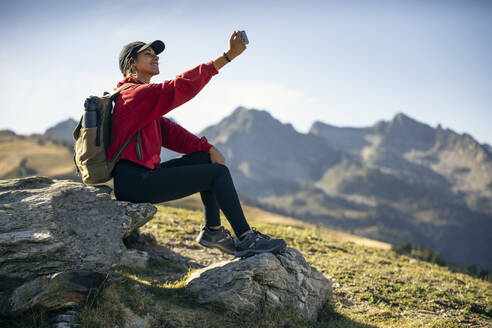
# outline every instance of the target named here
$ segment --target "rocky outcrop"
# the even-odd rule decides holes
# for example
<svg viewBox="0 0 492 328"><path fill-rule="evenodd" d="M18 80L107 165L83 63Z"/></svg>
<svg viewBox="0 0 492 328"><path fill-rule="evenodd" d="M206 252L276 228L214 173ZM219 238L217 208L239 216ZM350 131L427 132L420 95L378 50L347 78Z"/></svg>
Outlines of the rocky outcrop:
<svg viewBox="0 0 492 328"><path fill-rule="evenodd" d="M78 291L82 294L104 280L104 273L110 272L120 261L123 254L127 251L122 239L151 219L157 210L151 203L134 203L112 200L110 196L111 188L104 186L87 186L81 183L68 180L57 180L42 176L36 176L0 181L0 312L25 309L38 304L54 309L77 301L77 295L73 296L73 290Z"/></svg>
<svg viewBox="0 0 492 328"><path fill-rule="evenodd" d="M59 180L41 176L0 180L0 314L23 311L39 306L53 310L65 311L74 305L85 301L90 293L110 284L116 278L110 274L117 265L147 268L150 252L127 248L137 228L149 221L157 211L151 203L134 203L114 200L110 198L111 188L104 186L89 186L69 180ZM278 308L291 309L307 319L316 319L321 306L331 295L331 279L306 263L301 253L293 248L287 248L279 254L265 253L244 259L222 262L194 271L187 281L186 290L195 295L199 303L222 303L236 313L248 313ZM137 318L139 322L145 319Z"/></svg>
<svg viewBox="0 0 492 328"><path fill-rule="evenodd" d="M282 252L277 254L269 253L263 253L244 259L220 262L193 272L186 281L186 290L195 295L198 302L203 304L210 303L218 303L238 314L244 314L261 311L267 309L277 309L289 306L300 315L309 320L317 318L319 310L325 301L331 297L332 289L331 277L324 275L315 268L309 265L298 250L288 247Z"/></svg>

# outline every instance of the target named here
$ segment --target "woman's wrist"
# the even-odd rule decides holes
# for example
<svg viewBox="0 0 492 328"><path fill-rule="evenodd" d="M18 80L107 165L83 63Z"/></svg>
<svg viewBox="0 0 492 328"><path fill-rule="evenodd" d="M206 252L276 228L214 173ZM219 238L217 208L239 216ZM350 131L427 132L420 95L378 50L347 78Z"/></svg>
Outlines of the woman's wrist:
<svg viewBox="0 0 492 328"><path fill-rule="evenodd" d="M236 57L237 57L237 54L236 54L230 50L226 51L225 53L227 56L231 61Z"/></svg>
<svg viewBox="0 0 492 328"><path fill-rule="evenodd" d="M213 59L213 64L217 71L227 64L229 62L224 55L225 54L229 59L232 62L234 58L238 56L237 54L229 49L228 51L222 53L219 57L214 60Z"/></svg>
<svg viewBox="0 0 492 328"><path fill-rule="evenodd" d="M221 55L214 60L213 59L213 64L217 71L218 71L229 62L227 60L225 57L223 52ZM229 58L232 62L232 58L230 57Z"/></svg>

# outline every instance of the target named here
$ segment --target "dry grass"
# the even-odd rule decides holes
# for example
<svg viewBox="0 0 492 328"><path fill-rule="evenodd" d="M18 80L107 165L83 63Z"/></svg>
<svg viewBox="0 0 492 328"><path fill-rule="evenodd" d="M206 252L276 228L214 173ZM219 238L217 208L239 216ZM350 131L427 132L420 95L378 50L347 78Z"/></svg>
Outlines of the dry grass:
<svg viewBox="0 0 492 328"><path fill-rule="evenodd" d="M71 150L67 148L51 142L46 142L40 145L34 138L24 137L26 138L15 137L3 138L0 142L0 177L6 175L17 167L22 159L27 159L26 166L36 171L36 175L55 176L70 175L74 169L74 164L72 158L73 154Z"/></svg>
<svg viewBox="0 0 492 328"><path fill-rule="evenodd" d="M419 261L383 248L364 246L349 240L340 240L338 235L321 229L313 230L298 226L250 220L251 225L273 236L285 238L289 246L300 250L308 262L322 272L334 278L334 301L325 305L317 322L307 322L296 318L292 311L266 312L246 317L240 317L220 307L199 305L184 292L184 280L194 269L160 260L150 268L143 270L133 270L120 267L115 274L123 279L109 287L100 298L100 307L84 305L80 316L84 327L97 327L98 317L105 316L100 321L107 320L108 313L118 314L107 327L129 319L124 313L133 313L144 319L149 312L149 322L157 327L307 327L484 327L492 325L492 284L463 274L453 273L445 267ZM158 205L158 211L154 219L140 229L140 234L152 234L157 246L167 248L177 253L182 253L198 263L210 263L216 254L215 250L203 249L194 242L200 224L203 220L203 212ZM213 257L205 257L205 253L211 253ZM104 306L111 306L110 311ZM90 320L90 324L83 320Z"/></svg>

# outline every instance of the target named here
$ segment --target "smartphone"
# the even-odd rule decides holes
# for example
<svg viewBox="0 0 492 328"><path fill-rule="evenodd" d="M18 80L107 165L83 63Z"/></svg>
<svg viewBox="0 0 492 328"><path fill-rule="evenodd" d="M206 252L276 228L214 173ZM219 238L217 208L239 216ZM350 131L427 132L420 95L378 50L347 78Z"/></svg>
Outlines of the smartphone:
<svg viewBox="0 0 492 328"><path fill-rule="evenodd" d="M242 37L245 42L245 44L248 44L249 42L245 31L243 30L244 31L240 31Z"/></svg>

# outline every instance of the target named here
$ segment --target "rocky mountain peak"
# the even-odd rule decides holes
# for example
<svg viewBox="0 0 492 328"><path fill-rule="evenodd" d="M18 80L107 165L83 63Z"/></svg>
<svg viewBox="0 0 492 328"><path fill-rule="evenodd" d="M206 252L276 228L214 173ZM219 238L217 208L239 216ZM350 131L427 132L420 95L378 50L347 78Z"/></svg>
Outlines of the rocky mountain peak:
<svg viewBox="0 0 492 328"><path fill-rule="evenodd" d="M211 140L219 136L220 136L220 140L225 140L231 135L237 133L255 134L260 135L264 134L281 133L288 130L288 133L297 133L293 126L289 123L284 124L272 116L268 111L255 109L253 108L249 109L243 106L239 106L229 115L225 117L217 124L208 127L199 133L201 135L206 135Z"/></svg>
<svg viewBox="0 0 492 328"><path fill-rule="evenodd" d="M44 134L54 136L71 144L75 143L73 138L72 133L78 123L79 122L71 118L69 118L65 120L58 123L52 127L51 127L46 130Z"/></svg>
<svg viewBox="0 0 492 328"><path fill-rule="evenodd" d="M255 109L253 108L249 109L243 106L239 106L232 112L229 118L233 120L244 121L277 121L268 111Z"/></svg>
<svg viewBox="0 0 492 328"><path fill-rule="evenodd" d="M58 123L54 126L49 128L44 132L53 134L53 132L55 132L61 129L65 130L66 129L71 129L73 132L74 127L77 125L78 121L77 121L72 118L69 118L65 120Z"/></svg>
<svg viewBox="0 0 492 328"><path fill-rule="evenodd" d="M402 112L398 112L394 117L392 120L392 122L397 123L401 125L416 123L418 123L416 120L406 115Z"/></svg>
<svg viewBox="0 0 492 328"><path fill-rule="evenodd" d="M332 128L339 128L335 126L334 126L318 120L317 120L312 123L308 133L316 134L316 135L318 134L320 130Z"/></svg>
<svg viewBox="0 0 492 328"><path fill-rule="evenodd" d="M428 125L420 122L410 117L402 112L398 112L391 121L382 123L378 121L377 125L373 125L373 129L378 133L382 135L387 145L392 145L397 147L402 151L406 151L412 149L427 149L433 145L435 141L435 129Z"/></svg>

